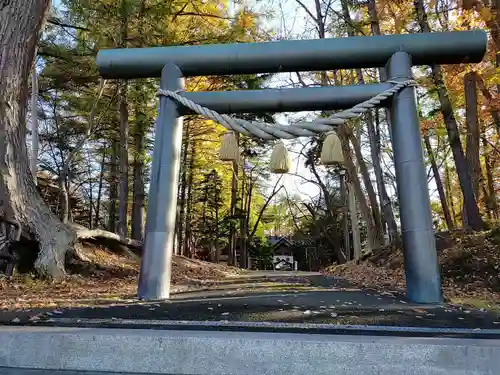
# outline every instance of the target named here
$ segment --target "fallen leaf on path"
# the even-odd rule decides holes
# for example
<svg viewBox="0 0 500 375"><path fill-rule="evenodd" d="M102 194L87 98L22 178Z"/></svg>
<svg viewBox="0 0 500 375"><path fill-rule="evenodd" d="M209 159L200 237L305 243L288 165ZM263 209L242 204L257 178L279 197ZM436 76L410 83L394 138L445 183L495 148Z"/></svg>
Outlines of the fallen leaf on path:
<svg viewBox="0 0 500 375"><path fill-rule="evenodd" d="M425 310L418 308L413 308L412 311L423 314L427 313L426 312Z"/></svg>

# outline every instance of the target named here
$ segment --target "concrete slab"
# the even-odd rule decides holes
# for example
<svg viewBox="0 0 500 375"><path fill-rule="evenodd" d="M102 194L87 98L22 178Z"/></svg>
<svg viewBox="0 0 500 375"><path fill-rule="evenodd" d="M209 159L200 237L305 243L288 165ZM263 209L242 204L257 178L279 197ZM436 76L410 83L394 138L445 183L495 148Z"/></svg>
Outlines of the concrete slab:
<svg viewBox="0 0 500 375"><path fill-rule="evenodd" d="M126 329L99 329L36 327L0 327L0 366L7 368L41 369L75 371L112 372L130 374L229 375L302 375L310 373L317 375L381 375L496 375L500 366L500 340L472 339L319 335L287 333L222 332ZM32 375L26 372L9 372L15 375Z"/></svg>
<svg viewBox="0 0 500 375"><path fill-rule="evenodd" d="M5 375L54 375L54 370L33 369L15 368L0 367L0 374ZM91 371L93 372L83 371L67 371L64 370L55 372L58 375L130 375L126 373L120 372L122 373L110 372L97 372ZM135 375L140 375L139 373Z"/></svg>

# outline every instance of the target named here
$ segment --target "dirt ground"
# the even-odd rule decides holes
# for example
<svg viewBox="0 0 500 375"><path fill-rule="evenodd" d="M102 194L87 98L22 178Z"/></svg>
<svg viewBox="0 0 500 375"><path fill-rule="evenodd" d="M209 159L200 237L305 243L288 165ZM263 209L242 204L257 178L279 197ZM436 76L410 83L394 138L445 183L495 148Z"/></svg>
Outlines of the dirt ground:
<svg viewBox="0 0 500 375"><path fill-rule="evenodd" d="M462 231L438 233L436 239L444 294L447 301L453 303L458 303L476 307L500 310L500 280L498 273L500 266L500 236L497 230L479 233L466 233ZM359 264L351 263L332 266L324 270L328 274L344 278L358 285L401 291L405 288L405 276L402 250L385 250L370 257Z"/></svg>
<svg viewBox="0 0 500 375"><path fill-rule="evenodd" d="M140 262L139 258L132 254L118 255L100 247L86 246L84 250L88 259L84 261L74 261L67 265L68 274L66 278L59 282L41 280L29 274L19 275L10 280L0 278L0 308L4 310L17 310L35 308L56 308L97 305L129 302L136 298L137 286ZM243 273L240 269L221 264L215 264L179 256L174 256L172 272L173 291L195 290L201 288L204 284L234 276Z"/></svg>

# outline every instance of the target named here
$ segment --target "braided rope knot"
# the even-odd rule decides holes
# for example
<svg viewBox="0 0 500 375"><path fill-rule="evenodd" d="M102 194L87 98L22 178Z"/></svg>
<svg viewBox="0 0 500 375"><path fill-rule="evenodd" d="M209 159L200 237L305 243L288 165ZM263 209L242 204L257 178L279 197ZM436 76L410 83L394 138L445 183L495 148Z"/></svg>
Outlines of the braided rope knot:
<svg viewBox="0 0 500 375"><path fill-rule="evenodd" d="M254 121L250 121L223 114L202 106L188 99L180 94L181 91L174 91L161 89L157 91L157 96L165 96L171 98L187 108L198 114L210 119L222 125L229 130L238 132L248 136L260 138L268 140L285 139L292 139L300 137L308 137L332 131L336 127L345 123L350 119L358 117L375 107L404 88L416 85L415 80L405 80L403 81L386 81L389 83L394 84L394 86L378 94L372 98L356 105L350 109L337 112L326 118L317 118L312 121L299 121L289 125L277 124L271 124L263 122Z"/></svg>

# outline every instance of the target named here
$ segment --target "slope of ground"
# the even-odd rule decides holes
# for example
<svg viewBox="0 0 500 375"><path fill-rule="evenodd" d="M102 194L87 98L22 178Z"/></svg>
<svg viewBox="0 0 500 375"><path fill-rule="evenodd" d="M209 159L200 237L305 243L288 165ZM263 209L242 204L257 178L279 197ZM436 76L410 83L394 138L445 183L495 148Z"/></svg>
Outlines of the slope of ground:
<svg viewBox="0 0 500 375"><path fill-rule="evenodd" d="M444 294L447 301L454 303L462 303L478 307L495 308L500 308L500 280L497 273L500 268L500 235L498 230L480 233L466 233L462 231L438 233L436 239ZM345 278L355 284L379 289L384 288L394 290L401 290L405 288L405 277L402 251L385 250L358 264L352 263L331 266L325 270L328 274Z"/></svg>
<svg viewBox="0 0 500 375"><path fill-rule="evenodd" d="M82 251L85 256L85 261L79 260L73 260L67 264L69 274L62 282L54 282L41 280L30 275L20 275L11 280L4 278L0 279L0 308L9 310L33 308L53 308L57 307L105 305L133 300L136 296L137 284L140 262L139 258L130 253L120 255L94 245L84 244ZM242 272L240 269L220 264L215 264L178 256L174 256L172 272L173 291L191 290L202 287L205 283L237 275Z"/></svg>

